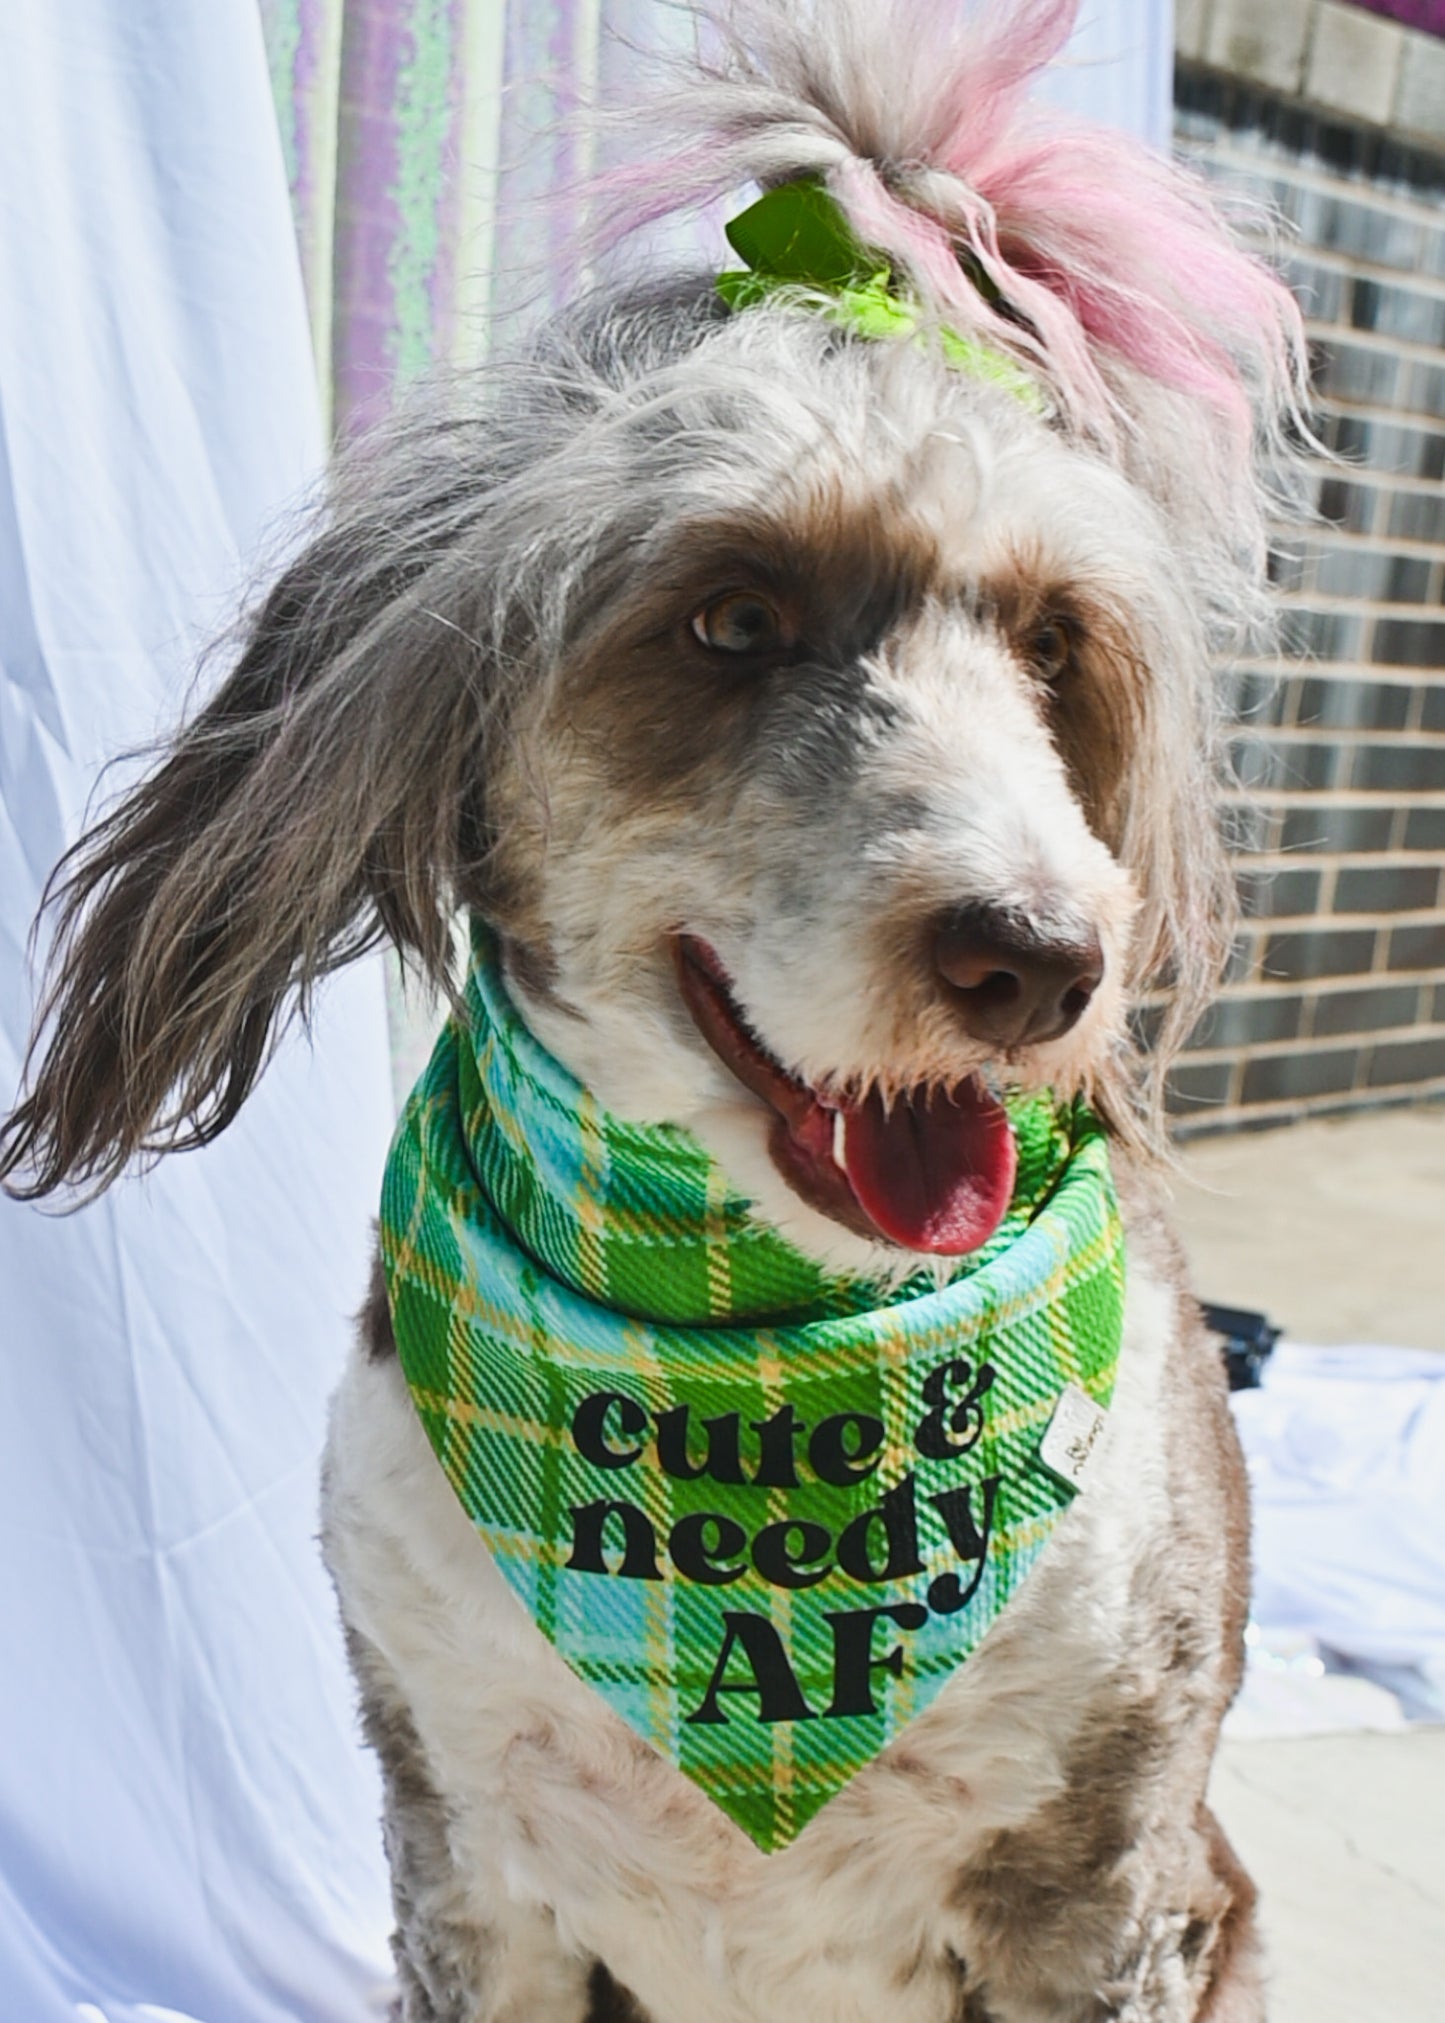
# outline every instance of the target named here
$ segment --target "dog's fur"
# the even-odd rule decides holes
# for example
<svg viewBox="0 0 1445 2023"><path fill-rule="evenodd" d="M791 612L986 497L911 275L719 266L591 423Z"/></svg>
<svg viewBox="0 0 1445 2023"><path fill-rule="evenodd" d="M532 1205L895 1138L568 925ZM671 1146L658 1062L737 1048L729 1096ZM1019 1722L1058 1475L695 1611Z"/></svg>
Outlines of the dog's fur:
<svg viewBox="0 0 1445 2023"><path fill-rule="evenodd" d="M210 1139L235 1116L288 1013L324 973L384 936L443 980L458 905L495 923L516 997L537 1034L615 1113L689 1126L766 1218L831 1267L891 1277L918 1264L807 1206L768 1156L768 1114L707 1048L681 1005L667 948L679 928L710 940L769 1051L815 1086L900 1092L973 1074L1087 1092L1114 1131L1130 1252L1125 1344L1102 1464L1016 1600L940 1698L785 1850L767 1858L571 1674L511 1597L437 1467L401 1378L379 1284L333 1412L324 1529L371 1740L384 1768L404 2023L792 2023L1249 2023L1263 2015L1250 1886L1203 1801L1211 1750L1240 1671L1246 1495L1218 1368L1185 1290L1151 1166L1163 1066L1212 988L1229 939L1231 884L1216 832L1213 656L1258 617L1263 500L1254 457L1298 411L1299 331L1283 289L1238 251L1192 184L1097 134L1028 124L1020 88L1068 30L1071 0L1019 0L970 13L929 0L773 0L723 24L709 69L653 119L679 149L602 190L616 215L806 172L820 174L937 316L1026 361L1052 402L1045 417L928 344L857 341L794 304L725 314L706 275L591 296L511 366L408 411L343 464L316 536L270 594L231 679L67 867L45 1050L4 1138L4 1171L105 1184L137 1153ZM998 1058L968 1028L929 955L938 919L985 905L1047 944L1098 938L1105 979L1071 1031ZM762 662L710 651L689 620L740 586L772 600L789 646ZM1128 1018L1150 985L1169 1000L1153 1064L1135 1054Z"/></svg>

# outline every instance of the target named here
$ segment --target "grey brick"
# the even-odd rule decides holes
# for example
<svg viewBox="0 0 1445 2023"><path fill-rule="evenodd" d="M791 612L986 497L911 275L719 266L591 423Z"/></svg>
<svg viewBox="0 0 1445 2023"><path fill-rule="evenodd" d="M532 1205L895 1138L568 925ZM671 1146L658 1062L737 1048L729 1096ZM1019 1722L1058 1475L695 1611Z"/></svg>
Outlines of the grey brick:
<svg viewBox="0 0 1445 2023"><path fill-rule="evenodd" d="M1166 1099L1168 1111L1176 1115L1222 1106L1228 1101L1233 1071L1232 1063L1224 1062L1196 1065L1180 1064L1171 1071Z"/></svg>
<svg viewBox="0 0 1445 2023"><path fill-rule="evenodd" d="M1281 649L1286 655L1311 658L1321 661L1354 661L1360 657L1363 634L1361 618L1345 612L1313 610L1295 605L1286 609L1282 615L1280 634Z"/></svg>
<svg viewBox="0 0 1445 2023"><path fill-rule="evenodd" d="M1420 363L1410 365L1405 381L1403 403L1408 409L1436 418L1445 412L1445 367ZM1442 255L1442 262L1445 262L1445 232L1437 235ZM1445 263L1440 270L1445 274Z"/></svg>
<svg viewBox="0 0 1445 2023"><path fill-rule="evenodd" d="M1438 492L1397 492L1389 498L1386 521L1387 531L1391 537L1426 542L1445 542L1445 495ZM1341 500L1337 510L1324 515L1337 524L1359 531L1366 531L1371 523L1364 515L1365 509L1359 501ZM1324 514L1324 487L1320 495L1320 511ZM1355 529L1355 519L1361 519L1360 527ZM1351 491L1361 489L1357 487L1343 487Z"/></svg>
<svg viewBox="0 0 1445 2023"><path fill-rule="evenodd" d="M1222 999L1210 1008L1191 1035L1188 1044L1192 1048L1201 1047L1243 1049L1262 1043L1296 1038L1300 1028L1303 1001L1299 996L1271 992L1248 997Z"/></svg>
<svg viewBox="0 0 1445 2023"><path fill-rule="evenodd" d="M1395 540L1445 540L1445 495L1440 492L1394 492L1384 495L1388 503L1384 509L1384 530ZM1356 501L1344 500L1340 506L1340 518L1332 517L1339 526L1349 526L1344 514L1352 512L1358 516L1362 510ZM1321 504L1324 511L1324 491Z"/></svg>
<svg viewBox="0 0 1445 2023"><path fill-rule="evenodd" d="M1267 558L1268 577L1272 585L1282 593L1298 592L1304 582L1309 552L1298 543L1285 547L1272 547Z"/></svg>
<svg viewBox="0 0 1445 2023"><path fill-rule="evenodd" d="M1328 596L1375 600L1386 600L1392 565L1396 559L1388 551L1364 548L1357 543L1321 551L1316 562L1312 588Z"/></svg>
<svg viewBox="0 0 1445 2023"><path fill-rule="evenodd" d="M1201 58L1205 52L1209 11L1209 0L1176 0L1174 13L1175 25L1175 46L1177 54L1191 58Z"/></svg>
<svg viewBox="0 0 1445 2023"><path fill-rule="evenodd" d="M1354 328L1360 330L1373 330L1377 327L1384 290L1383 284L1371 277L1357 276L1354 282L1351 293L1350 320Z"/></svg>
<svg viewBox="0 0 1445 2023"><path fill-rule="evenodd" d="M1231 683L1231 714L1250 727L1274 726L1283 721L1289 705L1289 686L1276 676L1246 669L1233 672Z"/></svg>
<svg viewBox="0 0 1445 2023"><path fill-rule="evenodd" d="M1353 753L1349 783L1357 790L1403 794L1445 789L1445 745L1422 744L1357 747Z"/></svg>
<svg viewBox="0 0 1445 2023"><path fill-rule="evenodd" d="M1283 760L1279 780L1284 787L1312 787L1317 791L1341 784L1347 747L1342 744L1294 744L1279 745L1279 754Z"/></svg>
<svg viewBox="0 0 1445 2023"><path fill-rule="evenodd" d="M1395 1086L1445 1078L1445 1034L1420 1040L1383 1046L1376 1049L1369 1065L1368 1080L1371 1087Z"/></svg>
<svg viewBox="0 0 1445 2023"><path fill-rule="evenodd" d="M1437 923L1397 927L1390 933L1387 966L1390 971L1445 969L1445 919Z"/></svg>
<svg viewBox="0 0 1445 2023"><path fill-rule="evenodd" d="M1317 0L1304 78L1305 95L1351 119L1387 124L1395 103L1405 35L1402 27L1333 0Z"/></svg>
<svg viewBox="0 0 1445 2023"><path fill-rule="evenodd" d="M1225 985L1241 983L1251 978L1257 969L1260 952L1260 943L1257 937L1246 932L1235 937L1221 977L1221 983Z"/></svg>
<svg viewBox="0 0 1445 2023"><path fill-rule="evenodd" d="M1377 421L1365 422L1358 417L1339 418L1353 423L1352 434L1360 441L1357 453L1377 474L1423 478L1433 482L1445 475L1445 437L1435 431Z"/></svg>
<svg viewBox="0 0 1445 2023"><path fill-rule="evenodd" d="M1370 214L1368 243L1362 250L1365 257L1375 264L1395 267L1414 275L1421 270L1424 251L1430 235L1423 224L1406 218L1395 212L1373 210Z"/></svg>
<svg viewBox="0 0 1445 2023"><path fill-rule="evenodd" d="M1438 346L1445 341L1445 300L1401 285L1383 283L1369 277L1356 276L1350 291L1348 315L1351 327L1429 346Z"/></svg>
<svg viewBox="0 0 1445 2023"><path fill-rule="evenodd" d="M1247 915L1254 918L1308 917L1316 911L1322 879L1317 871L1292 867L1283 869L1251 870L1241 873L1238 881L1241 903Z"/></svg>
<svg viewBox="0 0 1445 2023"><path fill-rule="evenodd" d="M1279 784L1278 748L1263 736L1256 735L1234 740L1229 747L1229 763L1232 776L1247 793L1255 794L1273 784Z"/></svg>
<svg viewBox="0 0 1445 2023"><path fill-rule="evenodd" d="M1284 810L1256 801L1241 800L1221 807L1219 821L1220 833L1227 849L1236 854L1268 855L1274 852L1278 846L1284 820Z"/></svg>
<svg viewBox="0 0 1445 2023"><path fill-rule="evenodd" d="M1347 278L1336 269L1313 261L1306 255L1296 254L1283 264L1284 277L1297 299L1307 322L1315 326L1334 326L1343 320L1348 302L1352 322L1356 328L1369 328L1353 319L1354 296Z"/></svg>
<svg viewBox="0 0 1445 2023"><path fill-rule="evenodd" d="M1322 519L1346 531L1363 534L1370 532L1374 522L1379 495L1374 487L1350 483L1341 477L1329 476L1321 481L1316 506ZM1389 533L1401 538L1435 538L1432 534L1417 534L1410 528L1394 526L1392 518ZM1445 501L1441 501L1440 524L1445 528Z"/></svg>
<svg viewBox="0 0 1445 2023"><path fill-rule="evenodd" d="M1183 148L1190 143L1210 143L1216 139L1220 131L1219 122L1208 114L1196 111L1182 102L1176 90L1173 126L1174 140ZM1176 44L1176 56L1192 56L1203 52L1183 49ZM1207 156L1197 164L1205 174L1211 173Z"/></svg>
<svg viewBox="0 0 1445 2023"><path fill-rule="evenodd" d="M1397 266L1413 274L1419 268L1424 234L1421 225L1366 202L1313 190L1310 201L1301 205L1298 219L1303 243L1370 260L1372 264ZM1360 196L1368 198L1368 188L1361 188Z"/></svg>
<svg viewBox="0 0 1445 2023"><path fill-rule="evenodd" d="M1297 92L1301 82L1310 16L1309 0L1273 0L1265 7L1257 0L1215 0L1203 52L1209 64L1290 96Z"/></svg>
<svg viewBox="0 0 1445 2023"><path fill-rule="evenodd" d="M1423 602L1428 598L1434 565L1428 558L1396 555L1391 557L1384 593L1386 601L1407 603L1412 602Z"/></svg>
<svg viewBox="0 0 1445 2023"><path fill-rule="evenodd" d="M1314 677L1299 682L1293 720L1301 727L1354 729L1401 730L1407 725L1415 690L1403 684L1357 679L1333 679Z"/></svg>
<svg viewBox="0 0 1445 2023"><path fill-rule="evenodd" d="M1392 985L1320 994L1315 1003L1313 1031L1317 1037L1336 1037L1410 1025L1416 1020L1419 990L1412 986Z"/></svg>
<svg viewBox="0 0 1445 2023"><path fill-rule="evenodd" d="M1401 356L1402 345L1437 348L1445 337L1445 303L1420 276L1445 279L1445 164L1367 124L1379 83L1348 51L1425 46L1341 0L1307 0L1318 34L1300 44L1317 94L1340 97L1340 119L1186 63L1179 73L1181 126L1205 144L1227 134L1236 165L1205 165L1217 181L1279 209L1299 226L1292 275L1307 303L1322 411L1316 424L1354 465L1315 467L1320 516L1344 534L1305 535L1271 562L1271 581L1290 601L1283 640L1304 661L1275 686L1248 664L1228 677L1240 724L1239 756L1257 799L1228 810L1228 827L1252 860L1240 870L1241 896L1251 924L1230 959L1231 992L1190 1036L1189 1076L1171 1101L1189 1129L1242 1128L1251 1105L1273 1108L1304 1100L1328 1106L1405 1097L1419 1060L1399 1050L1440 1036L1409 1031L1430 1010L1445 1025L1445 910L1445 808L1410 805L1414 794L1445 800L1445 681L1445 613L1445 556L1445 357ZM1212 66L1231 37L1243 69L1268 63L1260 44L1288 42L1291 18L1256 0L1195 0L1191 19ZM1339 806L1333 796L1347 787L1370 805ZM1316 853L1347 859L1337 872L1321 872ZM1316 912L1327 893L1337 928ZM1427 47L1445 65L1445 42Z"/></svg>
<svg viewBox="0 0 1445 2023"><path fill-rule="evenodd" d="M1372 966L1376 937L1373 929L1319 930L1274 934L1266 943L1260 971L1267 978L1299 982L1312 979L1368 972Z"/></svg>
<svg viewBox="0 0 1445 2023"><path fill-rule="evenodd" d="M1343 761L1342 747L1334 743L1311 743L1293 740L1272 742L1261 736L1238 740L1231 751L1236 777L1247 790L1255 793L1271 786L1292 790L1307 788L1322 790L1338 785Z"/></svg>
<svg viewBox="0 0 1445 2023"><path fill-rule="evenodd" d="M1335 913L1385 913L1424 910L1436 905L1440 883L1440 872L1432 866L1377 866L1365 868L1348 867L1339 873L1334 896Z"/></svg>
<svg viewBox="0 0 1445 2023"><path fill-rule="evenodd" d="M1393 113L1393 123L1400 131L1416 134L1438 144L1445 139L1445 44L1429 35L1410 35L1399 75Z"/></svg>
<svg viewBox="0 0 1445 2023"><path fill-rule="evenodd" d="M1391 351L1343 342L1324 341L1319 347L1319 356L1314 375L1314 383L1318 393L1378 405L1387 405L1395 399L1402 369L1400 360ZM1355 206L1332 205L1339 212L1356 211L1363 218L1378 217Z"/></svg>
<svg viewBox="0 0 1445 2023"><path fill-rule="evenodd" d="M1445 808L1415 808L1408 813L1403 844L1406 849L1445 853Z"/></svg>
<svg viewBox="0 0 1445 2023"><path fill-rule="evenodd" d="M1382 619L1376 625L1373 646L1373 658L1380 664L1445 669L1445 622L1412 619Z"/></svg>
<svg viewBox="0 0 1445 2023"><path fill-rule="evenodd" d="M1333 854L1349 854L1387 849L1390 845L1393 817L1390 809L1297 806L1286 811L1281 836L1281 848L1287 852L1316 849Z"/></svg>
<svg viewBox="0 0 1445 2023"><path fill-rule="evenodd" d="M1360 1066L1359 1049L1348 1049L1259 1057L1246 1063L1240 1098L1245 1104L1304 1098L1340 1092L1354 1087Z"/></svg>
<svg viewBox="0 0 1445 2023"><path fill-rule="evenodd" d="M1375 425L1370 418L1354 412L1345 412L1324 416L1320 430L1321 438L1329 449L1346 461L1361 463L1371 460Z"/></svg>

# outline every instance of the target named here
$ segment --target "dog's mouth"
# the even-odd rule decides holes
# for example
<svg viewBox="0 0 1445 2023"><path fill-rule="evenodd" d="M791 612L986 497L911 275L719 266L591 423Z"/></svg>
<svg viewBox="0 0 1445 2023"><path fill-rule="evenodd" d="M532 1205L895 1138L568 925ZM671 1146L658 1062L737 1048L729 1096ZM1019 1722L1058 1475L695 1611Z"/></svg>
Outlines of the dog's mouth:
<svg viewBox="0 0 1445 2023"><path fill-rule="evenodd" d="M975 1075L948 1090L922 1089L886 1100L876 1088L853 1100L817 1089L787 1071L763 1045L733 996L729 978L713 949L693 935L677 934L672 943L681 997L701 1035L737 1080L774 1112L768 1150L784 1179L805 1202L860 1235L924 1253L959 1256L979 1248L997 1229L1012 1197L1017 1149L1004 1107Z"/></svg>

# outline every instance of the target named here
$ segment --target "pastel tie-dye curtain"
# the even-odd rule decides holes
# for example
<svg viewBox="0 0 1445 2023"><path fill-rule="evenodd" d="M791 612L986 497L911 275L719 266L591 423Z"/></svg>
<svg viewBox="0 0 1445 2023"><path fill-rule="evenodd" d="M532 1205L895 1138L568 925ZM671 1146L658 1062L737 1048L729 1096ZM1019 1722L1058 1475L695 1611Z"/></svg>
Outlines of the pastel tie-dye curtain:
<svg viewBox="0 0 1445 2023"><path fill-rule="evenodd" d="M562 216L547 201L587 172L582 140L564 122L581 101L617 102L644 39L651 48L691 33L685 15L651 0L260 0L321 378L334 429L347 434L386 408L392 390L434 362L479 357L493 316L513 308L524 285L546 296L566 285Z"/></svg>

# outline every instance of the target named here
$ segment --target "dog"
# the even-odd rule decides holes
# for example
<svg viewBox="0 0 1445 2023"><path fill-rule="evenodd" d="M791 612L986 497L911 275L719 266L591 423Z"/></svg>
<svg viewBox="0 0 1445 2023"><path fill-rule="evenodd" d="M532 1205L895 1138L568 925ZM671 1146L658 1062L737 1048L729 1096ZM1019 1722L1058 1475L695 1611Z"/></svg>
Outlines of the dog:
<svg viewBox="0 0 1445 2023"><path fill-rule="evenodd" d="M1251 2023L1265 2013L1252 1887L1205 1802L1210 1757L1242 1670L1248 1496L1224 1389L1168 1227L1160 1157L1163 1074L1215 986L1230 944L1233 885L1219 837L1220 657L1267 621L1264 525L1303 399L1301 325L1283 285L1236 242L1201 185L1115 136L1030 111L1025 87L1068 38L1075 0L754 0L712 20L695 73L649 108L643 159L598 181L599 238L747 187L797 193L866 262L857 274L751 272L728 301L713 270L625 278L588 292L516 357L414 402L341 460L319 526L264 601L231 676L62 869L58 947L27 1092L5 1127L4 1168L17 1192L112 1181L134 1156L209 1141L237 1114L285 1022L325 974L384 940L449 990L458 910L483 922L524 1029L612 1118L688 1133L764 1228L831 1280L945 1286L993 1224L969 1225L956 1117L995 1119L1021 1091L1086 1102L1109 1135L1128 1255L1118 1373L1085 1488L967 1663L784 1844L767 1855L538 1633L436 1462L402 1368L380 1272L335 1407L324 1471L324 1541L385 1795L402 2023L1105 2023ZM1158 1004L1151 1052L1136 1039L1143 1001Z"/></svg>

